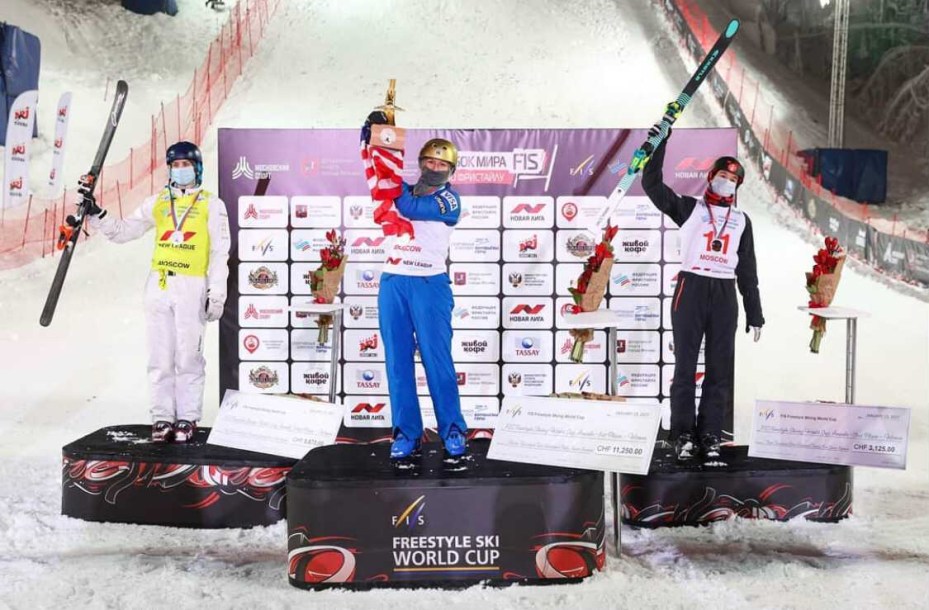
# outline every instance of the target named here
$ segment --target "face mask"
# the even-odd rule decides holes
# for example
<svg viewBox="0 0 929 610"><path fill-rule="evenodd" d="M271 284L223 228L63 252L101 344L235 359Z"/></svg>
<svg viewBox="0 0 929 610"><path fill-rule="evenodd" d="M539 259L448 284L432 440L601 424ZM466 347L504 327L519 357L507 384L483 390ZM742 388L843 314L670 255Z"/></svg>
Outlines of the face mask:
<svg viewBox="0 0 929 610"><path fill-rule="evenodd" d="M737 187L736 183L730 181L722 177L714 177L710 183L710 187L713 193L725 198L731 197L735 194Z"/></svg>
<svg viewBox="0 0 929 610"><path fill-rule="evenodd" d="M193 185L196 180L196 173L194 168L190 166L185 167L170 168L170 179L172 184L183 187Z"/></svg>

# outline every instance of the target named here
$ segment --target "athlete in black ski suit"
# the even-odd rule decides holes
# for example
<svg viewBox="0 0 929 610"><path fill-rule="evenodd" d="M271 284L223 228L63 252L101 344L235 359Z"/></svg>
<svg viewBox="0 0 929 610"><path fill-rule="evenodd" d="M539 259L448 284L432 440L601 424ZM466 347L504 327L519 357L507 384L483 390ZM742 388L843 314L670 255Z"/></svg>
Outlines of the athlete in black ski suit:
<svg viewBox="0 0 929 610"><path fill-rule="evenodd" d="M742 295L746 318L746 331L753 330L757 341L764 323L758 287L752 229L748 215L736 207L735 190L744 177L744 168L732 157L720 157L708 174L708 185L703 200L677 194L663 182L662 168L665 155L666 138L658 147L643 170L642 185L652 203L680 227L682 265L671 307L675 361L674 377L671 388L671 434L679 460L687 460L696 456L699 441L706 459L718 458L724 413L733 391L734 342L738 318L737 287ZM695 417L695 377L700 344L706 337L704 390L700 400L699 417Z"/></svg>

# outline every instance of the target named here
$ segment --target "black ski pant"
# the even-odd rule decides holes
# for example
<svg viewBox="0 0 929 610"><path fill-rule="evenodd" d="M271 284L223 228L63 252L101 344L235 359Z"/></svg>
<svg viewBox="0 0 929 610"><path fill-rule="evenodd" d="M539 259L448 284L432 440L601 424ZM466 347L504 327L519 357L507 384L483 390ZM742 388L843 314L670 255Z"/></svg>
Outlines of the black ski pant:
<svg viewBox="0 0 929 610"><path fill-rule="evenodd" d="M680 272L671 308L675 361L674 375L670 393L671 415L671 438L676 439L681 433L690 432L698 435L711 434L721 437L724 414L731 401L732 393L735 333L737 328L738 310L735 280L705 277L688 272ZM705 336L705 374L699 408L699 416L695 415L696 371L700 346Z"/></svg>

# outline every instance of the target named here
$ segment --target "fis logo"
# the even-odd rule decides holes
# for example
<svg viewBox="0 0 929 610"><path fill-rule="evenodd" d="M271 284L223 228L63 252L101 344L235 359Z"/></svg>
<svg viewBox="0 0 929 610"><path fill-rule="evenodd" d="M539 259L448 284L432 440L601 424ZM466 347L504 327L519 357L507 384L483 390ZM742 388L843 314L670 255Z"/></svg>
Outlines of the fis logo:
<svg viewBox="0 0 929 610"><path fill-rule="evenodd" d="M592 154L582 161L575 167L570 169L569 172L571 176L592 176L594 168L594 155Z"/></svg>
<svg viewBox="0 0 929 610"><path fill-rule="evenodd" d="M776 415L773 408L768 409L760 410L758 413L760 417L761 417L763 421L767 421L771 419Z"/></svg>
<svg viewBox="0 0 929 610"><path fill-rule="evenodd" d="M592 383L590 379L590 372L584 371L574 378L575 379L570 380L569 385L571 388L581 392L585 390L590 387Z"/></svg>
<svg viewBox="0 0 929 610"><path fill-rule="evenodd" d="M425 516L423 513L426 505L425 500L425 495L421 495L411 503L400 513L391 517L391 523L394 528L406 527L408 529L412 529L417 526L422 526L426 524Z"/></svg>
<svg viewBox="0 0 929 610"><path fill-rule="evenodd" d="M258 243L252 246L252 252L260 252L261 256L265 256L269 251L273 253L274 249L272 243L272 237L269 236L262 240Z"/></svg>

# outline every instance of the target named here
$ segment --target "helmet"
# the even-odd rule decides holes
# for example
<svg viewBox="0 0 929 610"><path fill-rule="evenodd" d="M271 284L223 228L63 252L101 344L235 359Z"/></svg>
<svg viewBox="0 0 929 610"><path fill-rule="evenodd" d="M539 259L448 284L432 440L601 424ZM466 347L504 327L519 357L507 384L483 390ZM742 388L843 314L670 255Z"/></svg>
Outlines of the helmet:
<svg viewBox="0 0 929 610"><path fill-rule="evenodd" d="M458 151L456 146L451 142L445 139L439 138L434 138L426 142L419 153L419 159L430 158L444 161L450 164L453 171L457 165L458 155Z"/></svg>
<svg viewBox="0 0 929 610"><path fill-rule="evenodd" d="M724 156L717 159L714 163L707 176L707 181L710 182L719 171L727 171L738 176L737 185L741 185L744 180L745 172L744 168L740 162L735 158L730 156Z"/></svg>
<svg viewBox="0 0 929 610"><path fill-rule="evenodd" d="M180 141L169 147L166 152L166 163L170 166L173 161L180 160L188 160L192 162L194 166L196 175L196 184L199 186L202 182L203 165L201 151L195 144L185 141Z"/></svg>

